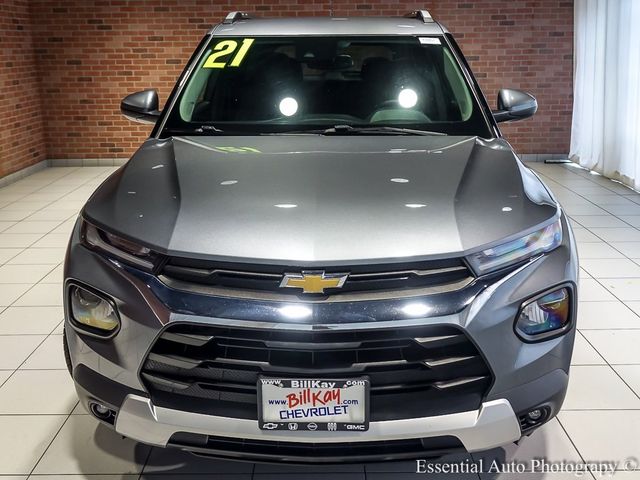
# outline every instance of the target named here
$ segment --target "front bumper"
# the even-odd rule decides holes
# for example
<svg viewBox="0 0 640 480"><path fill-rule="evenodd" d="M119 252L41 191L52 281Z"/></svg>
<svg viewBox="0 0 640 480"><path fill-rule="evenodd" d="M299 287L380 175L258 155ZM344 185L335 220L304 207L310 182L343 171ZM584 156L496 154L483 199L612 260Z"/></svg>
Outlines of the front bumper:
<svg viewBox="0 0 640 480"><path fill-rule="evenodd" d="M330 443L384 441L414 438L426 438L450 435L457 437L468 451L476 451L488 449L512 442L520 438L521 434L518 421L509 402L503 399L485 402L479 410L439 416L379 422L371 422L368 431L360 432L339 432L271 431L259 430L255 421L198 414L154 406L149 399L135 395L127 395L119 412L115 427L118 433L144 443L159 446L167 446L172 436L182 432L205 434L215 433L216 436L279 442L312 443Z"/></svg>
<svg viewBox="0 0 640 480"><path fill-rule="evenodd" d="M143 391L132 390L81 366L74 370L76 388L82 404L86 406L93 402L106 404L117 412L115 424L111 426L120 434L146 444L162 447L176 447L206 455L265 461L285 461L297 463L326 463L372 461L429 457L460 451L483 451L516 441L522 437L518 416L509 400L503 398L484 402L480 409L452 414L401 420L371 422L367 432L340 432L270 431L258 429L256 421L208 415L155 406ZM529 383L521 385L507 395L520 405L545 406L555 413L560 408L568 383L568 375L563 370L555 370ZM385 453L385 448L394 441L408 439L424 442L425 450ZM359 444L373 447L374 456L354 455L344 450L346 445L352 447ZM339 454L324 456L312 448L320 444L334 444ZM209 437L234 441L235 445L208 444ZM256 443L256 449L237 448L239 443ZM262 446L268 443L279 447L271 451ZM445 439L456 439L453 444Z"/></svg>
<svg viewBox="0 0 640 480"><path fill-rule="evenodd" d="M524 343L513 333L513 322L521 302L551 286L577 283L577 260L572 236L565 221L565 231L569 232L560 248L513 272L474 295L462 310L456 313L409 320L413 324L442 324L462 328L482 353L494 376L494 381L479 409L429 417L373 422L367 432L310 432L260 431L255 420L213 416L153 405L140 378L141 365L163 327L173 322L190 322L217 325L240 325L247 323L260 328L300 329L318 327L312 324L272 324L238 319L251 308L240 311L224 300L212 299L212 313L206 316L173 311L157 294L152 283L130 273L125 267L81 246L76 228L71 244L64 277L90 285L114 298L121 316L122 326L117 336L107 341L80 334L72 329L67 318L66 331L75 380L82 403L86 407L91 400L111 406L117 413L115 428L122 435L153 445L190 447L175 444L174 437L183 433L252 441L268 441L280 444L295 444L391 442L397 439L455 437L467 451L484 450L518 440L522 436L518 416L541 405L549 409L549 419L559 411L566 389L575 328L560 337L533 344ZM384 309L373 308L377 321L337 322L329 328L395 328L396 320L382 318L397 307L386 302ZM288 456L272 456L278 460L294 461ZM350 318L364 318L353 311L349 311ZM180 300L180 295L176 292L173 300Z"/></svg>

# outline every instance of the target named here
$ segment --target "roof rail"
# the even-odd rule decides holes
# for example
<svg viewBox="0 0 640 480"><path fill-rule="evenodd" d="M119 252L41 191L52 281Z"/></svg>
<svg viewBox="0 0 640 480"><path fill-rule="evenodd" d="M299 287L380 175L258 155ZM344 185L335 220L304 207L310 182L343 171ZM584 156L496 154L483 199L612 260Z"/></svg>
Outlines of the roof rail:
<svg viewBox="0 0 640 480"><path fill-rule="evenodd" d="M415 18L420 20L424 23L430 23L435 22L433 18L427 10L415 10L405 15L405 17L410 18Z"/></svg>
<svg viewBox="0 0 640 480"><path fill-rule="evenodd" d="M232 24L240 20L247 19L251 18L249 14L245 12L238 11L234 11L229 13L228 13L222 23L225 24Z"/></svg>

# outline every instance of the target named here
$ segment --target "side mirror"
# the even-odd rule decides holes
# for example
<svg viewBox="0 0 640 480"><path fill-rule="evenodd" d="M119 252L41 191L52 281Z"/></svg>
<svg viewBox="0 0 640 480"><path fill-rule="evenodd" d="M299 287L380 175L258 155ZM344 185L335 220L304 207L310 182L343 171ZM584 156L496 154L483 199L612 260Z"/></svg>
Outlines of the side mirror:
<svg viewBox="0 0 640 480"><path fill-rule="evenodd" d="M161 112L158 110L159 100L157 90L149 89L130 94L121 101L120 110L123 115L130 120L148 124L155 124Z"/></svg>
<svg viewBox="0 0 640 480"><path fill-rule="evenodd" d="M498 110L492 112L496 122L513 121L521 120L531 117L536 113L538 107L536 98L528 93L520 90L510 89L500 89L497 101Z"/></svg>

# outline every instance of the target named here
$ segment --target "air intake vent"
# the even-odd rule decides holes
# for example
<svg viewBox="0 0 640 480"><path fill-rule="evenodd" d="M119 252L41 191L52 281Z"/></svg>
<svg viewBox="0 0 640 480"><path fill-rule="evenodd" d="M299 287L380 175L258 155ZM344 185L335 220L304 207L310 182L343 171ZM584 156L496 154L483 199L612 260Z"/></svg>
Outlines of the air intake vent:
<svg viewBox="0 0 640 480"><path fill-rule="evenodd" d="M461 442L455 437L447 436L401 440L341 443L307 443L285 442L219 437L181 432L173 435L168 445L188 450L199 455L269 461L289 461L299 463L337 463L360 462L380 462L392 459L401 459L433 457L449 453L465 451Z"/></svg>

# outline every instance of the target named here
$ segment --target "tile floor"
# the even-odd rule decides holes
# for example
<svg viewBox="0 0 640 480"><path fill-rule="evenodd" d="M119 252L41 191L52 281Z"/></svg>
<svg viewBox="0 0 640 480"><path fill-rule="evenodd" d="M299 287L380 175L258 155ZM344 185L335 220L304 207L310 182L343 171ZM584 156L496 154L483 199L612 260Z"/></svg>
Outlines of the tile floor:
<svg viewBox="0 0 640 480"><path fill-rule="evenodd" d="M117 479L131 479L176 476L188 480L197 475L232 480L281 478L384 479L416 478L414 462L326 467L288 467L207 460L178 452L153 449L122 438L100 425L78 407L73 387L65 368L61 345L63 311L61 305L62 262L67 239L80 207L99 183L115 169L110 167L48 168L0 190L0 480L25 479L29 477ZM536 163L531 165L544 177L572 219L581 257L581 291L577 341L574 354L571 382L564 408L559 417L518 445L473 456L477 458L527 461L534 458L580 462L640 458L640 195L604 178L576 168ZM502 474L500 478L569 480L574 474ZM640 470L615 473L620 480L640 480ZM475 475L458 475L454 478L479 478Z"/></svg>

